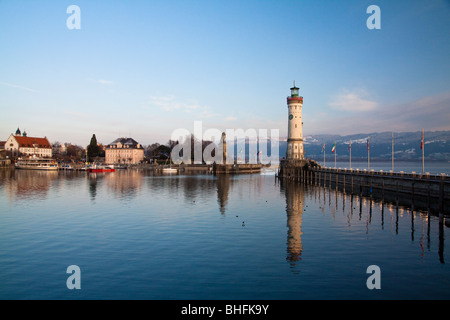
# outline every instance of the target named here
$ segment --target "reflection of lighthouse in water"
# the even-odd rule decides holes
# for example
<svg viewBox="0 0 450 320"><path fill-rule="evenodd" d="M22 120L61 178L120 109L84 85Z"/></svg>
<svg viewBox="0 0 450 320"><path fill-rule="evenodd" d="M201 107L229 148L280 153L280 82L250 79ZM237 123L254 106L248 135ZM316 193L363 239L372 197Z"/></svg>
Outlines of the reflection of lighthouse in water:
<svg viewBox="0 0 450 320"><path fill-rule="evenodd" d="M286 199L287 225L288 229L287 246L287 257L286 259L292 263L301 260L302 249L303 251L301 235L302 236L301 226L304 202L304 190L302 185L295 183L285 181L282 185L284 188Z"/></svg>
<svg viewBox="0 0 450 320"><path fill-rule="evenodd" d="M219 204L220 208L220 212L225 215L225 212L228 200L228 196L230 187L230 179L229 175L218 175L217 180L217 200Z"/></svg>

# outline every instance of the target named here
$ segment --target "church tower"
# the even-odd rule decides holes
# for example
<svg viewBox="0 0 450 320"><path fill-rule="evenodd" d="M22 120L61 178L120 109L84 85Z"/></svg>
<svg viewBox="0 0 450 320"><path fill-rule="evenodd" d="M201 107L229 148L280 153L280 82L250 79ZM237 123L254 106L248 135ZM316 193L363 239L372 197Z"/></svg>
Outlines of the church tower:
<svg viewBox="0 0 450 320"><path fill-rule="evenodd" d="M303 126L302 115L303 97L299 96L299 89L295 85L295 80L294 85L291 89L291 95L287 97L288 113L288 132L287 149L286 160L304 160L303 137Z"/></svg>

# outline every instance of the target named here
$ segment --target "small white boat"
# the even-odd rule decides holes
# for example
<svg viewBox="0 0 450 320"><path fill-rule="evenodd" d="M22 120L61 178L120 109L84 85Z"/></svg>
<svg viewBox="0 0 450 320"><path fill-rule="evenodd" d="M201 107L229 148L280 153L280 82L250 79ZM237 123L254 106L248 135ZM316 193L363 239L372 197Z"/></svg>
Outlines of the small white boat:
<svg viewBox="0 0 450 320"><path fill-rule="evenodd" d="M15 164L15 168L18 169L37 170L41 170L54 171L58 170L58 166L53 159L49 159L31 158L33 159L24 159L18 160Z"/></svg>
<svg viewBox="0 0 450 320"><path fill-rule="evenodd" d="M178 169L169 167L170 168L164 168L162 169L163 173L175 173L179 170Z"/></svg>

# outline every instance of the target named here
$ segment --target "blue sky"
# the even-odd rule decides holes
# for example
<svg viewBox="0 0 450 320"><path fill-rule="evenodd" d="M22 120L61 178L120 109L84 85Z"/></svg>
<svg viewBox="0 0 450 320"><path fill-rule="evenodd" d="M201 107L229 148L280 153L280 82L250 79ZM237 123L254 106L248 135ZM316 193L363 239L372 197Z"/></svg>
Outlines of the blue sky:
<svg viewBox="0 0 450 320"><path fill-rule="evenodd" d="M194 121L203 121L203 128L279 129L282 136L287 132L287 116L286 98L295 79L303 98L304 134L344 134L392 131L450 130L450 1L439 0L375 1L354 0L286 1L243 0L237 1L200 0L114 1L36 1L0 0L0 140L5 140L18 126L33 136L47 136L51 142L59 141L87 145L94 132L101 143L109 143L120 136L130 136L144 144L167 142L175 129L182 128L193 131ZM368 5L379 5L381 12L381 30L371 30L366 27ZM80 6L81 29L68 30L66 20L71 16L66 11L71 4Z"/></svg>

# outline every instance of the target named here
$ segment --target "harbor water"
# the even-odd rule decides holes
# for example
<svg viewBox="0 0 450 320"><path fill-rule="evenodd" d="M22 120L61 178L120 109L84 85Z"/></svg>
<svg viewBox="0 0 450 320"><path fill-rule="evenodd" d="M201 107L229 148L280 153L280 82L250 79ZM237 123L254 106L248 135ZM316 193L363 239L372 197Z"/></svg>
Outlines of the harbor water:
<svg viewBox="0 0 450 320"><path fill-rule="evenodd" d="M221 299L282 300L305 299L450 299L450 281L449 218L394 205L317 186L304 186L296 182L280 182L271 171L248 175L155 175L152 171L122 170L106 173L93 173L64 171L48 172L1 169L0 174L0 299L147 299L182 300ZM79 266L79 289L69 289L67 267ZM370 266L377 266L379 270L377 281L381 288L369 288Z"/></svg>

